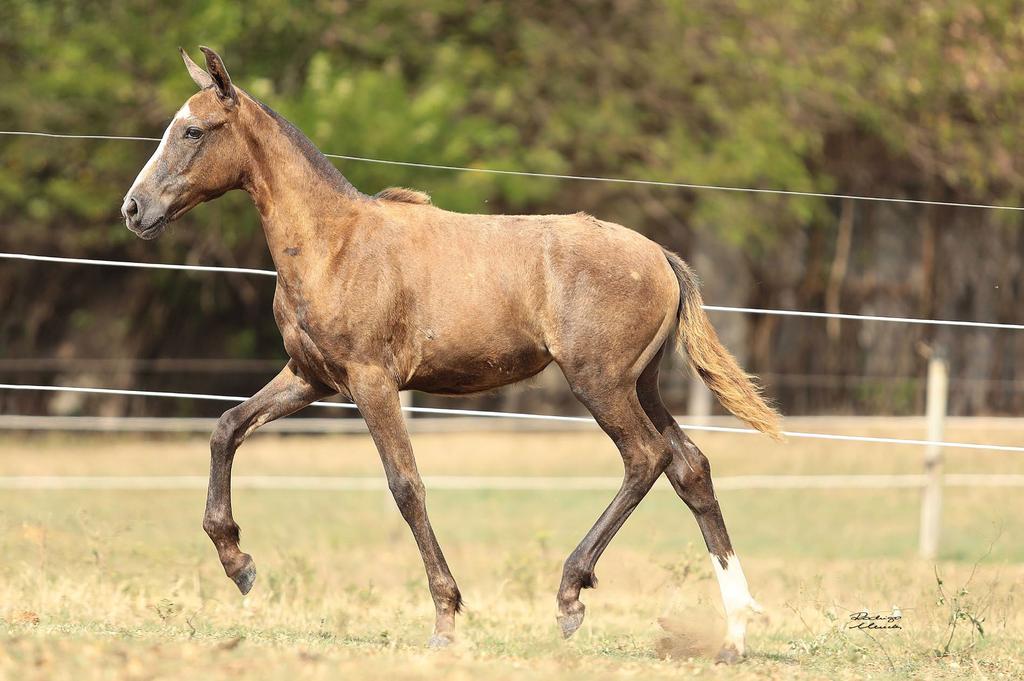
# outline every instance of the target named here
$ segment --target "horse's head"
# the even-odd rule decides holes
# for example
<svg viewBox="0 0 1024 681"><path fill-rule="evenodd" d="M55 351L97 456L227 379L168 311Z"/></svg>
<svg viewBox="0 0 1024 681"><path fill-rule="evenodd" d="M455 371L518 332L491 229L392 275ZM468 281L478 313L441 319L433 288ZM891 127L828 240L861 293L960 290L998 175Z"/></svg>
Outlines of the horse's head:
<svg viewBox="0 0 1024 681"><path fill-rule="evenodd" d="M198 66L182 48L181 54L190 75L201 90L185 102L165 131L156 151L143 168L124 198L121 211L128 228L143 239L153 239L161 233L167 224L181 216L200 203L217 197L241 185L246 157L246 146L237 123L241 106L240 98L220 57L210 49L201 47L206 57L207 71Z"/></svg>

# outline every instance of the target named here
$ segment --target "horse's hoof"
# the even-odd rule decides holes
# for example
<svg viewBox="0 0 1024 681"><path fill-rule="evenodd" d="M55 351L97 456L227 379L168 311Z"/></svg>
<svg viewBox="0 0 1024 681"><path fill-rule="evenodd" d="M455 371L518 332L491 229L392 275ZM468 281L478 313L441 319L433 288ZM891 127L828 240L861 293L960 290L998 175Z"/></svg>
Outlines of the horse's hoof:
<svg viewBox="0 0 1024 681"><path fill-rule="evenodd" d="M451 634L443 633L440 634L434 633L428 642L428 648L435 650L442 649L451 646L454 640Z"/></svg>
<svg viewBox="0 0 1024 681"><path fill-rule="evenodd" d="M568 639L579 629L583 621L585 612L583 605L581 604L578 612L563 615L559 615L557 619L563 638Z"/></svg>
<svg viewBox="0 0 1024 681"><path fill-rule="evenodd" d="M256 571L254 562L250 556L245 555L245 561L242 567L234 574L230 576L240 591L242 595L248 594L254 584L256 577Z"/></svg>
<svg viewBox="0 0 1024 681"><path fill-rule="evenodd" d="M734 645L730 644L726 644L720 649L715 658L715 664L725 664L729 665L736 664L742 661L743 657Z"/></svg>

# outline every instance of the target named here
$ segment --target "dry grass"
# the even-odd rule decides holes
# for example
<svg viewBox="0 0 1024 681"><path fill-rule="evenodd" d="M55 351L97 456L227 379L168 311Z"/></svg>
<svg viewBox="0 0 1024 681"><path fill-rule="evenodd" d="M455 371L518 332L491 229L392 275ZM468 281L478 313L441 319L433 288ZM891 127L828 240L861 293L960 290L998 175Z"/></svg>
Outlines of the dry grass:
<svg viewBox="0 0 1024 681"><path fill-rule="evenodd" d="M938 566L947 598L940 604L933 565L916 559L917 491L734 491L719 495L754 593L770 615L751 629L749 660L734 668L715 667L706 655L720 636L719 600L706 553L691 516L671 493L655 492L643 503L598 565L601 588L584 594L589 616L574 641L558 639L553 600L562 560L608 502L608 493L433 491L429 498L434 524L468 603L455 649L434 653L423 648L433 618L418 555L402 520L385 494L246 490L234 499L246 549L255 556L260 575L251 596L242 599L224 576L200 525L204 494L197 492L4 492L0 500L0 679L341 678L675 678L700 674L724 678L1020 678L1024 676L1023 549L1018 540L1024 530L1017 490L947 489L942 558ZM416 436L415 441L424 474L607 475L621 471L615 451L598 433ZM208 462L203 439L87 438L56 437L0 439L0 474L202 474ZM794 442L780 446L760 437L699 436L718 473L917 472L920 452L912 448ZM368 437L282 438L265 436L246 444L235 467L238 474L380 474ZM1014 455L951 453L948 468L959 472L1024 472L1024 460ZM870 634L844 628L851 610L889 611L895 605L903 611L902 630ZM1003 432L951 432L949 436L1015 443L1024 440L1024 430L1005 425ZM918 436L876 424L878 434ZM983 619L980 637L970 618Z"/></svg>

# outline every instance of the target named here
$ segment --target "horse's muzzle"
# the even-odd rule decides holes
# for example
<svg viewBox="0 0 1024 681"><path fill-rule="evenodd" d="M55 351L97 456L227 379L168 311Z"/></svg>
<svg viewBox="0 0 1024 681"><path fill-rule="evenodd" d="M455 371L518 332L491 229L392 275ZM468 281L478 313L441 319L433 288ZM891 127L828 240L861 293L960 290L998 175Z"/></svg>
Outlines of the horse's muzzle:
<svg viewBox="0 0 1024 681"><path fill-rule="evenodd" d="M160 234L167 223L166 215L160 216L149 225L145 225L143 205L134 197L126 197L121 209L121 213L125 220L126 227L141 238L148 240L155 238Z"/></svg>

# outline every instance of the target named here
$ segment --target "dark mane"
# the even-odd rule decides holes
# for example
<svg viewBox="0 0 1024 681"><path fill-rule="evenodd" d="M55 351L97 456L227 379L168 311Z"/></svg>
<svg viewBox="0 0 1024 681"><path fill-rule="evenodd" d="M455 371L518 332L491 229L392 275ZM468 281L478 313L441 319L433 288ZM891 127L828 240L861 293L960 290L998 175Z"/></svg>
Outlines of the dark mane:
<svg viewBox="0 0 1024 681"><path fill-rule="evenodd" d="M262 102L245 93L256 104L275 121L282 131L302 154L316 171L333 187L338 191L350 196L363 196L324 155L308 137L295 126L275 111Z"/></svg>

